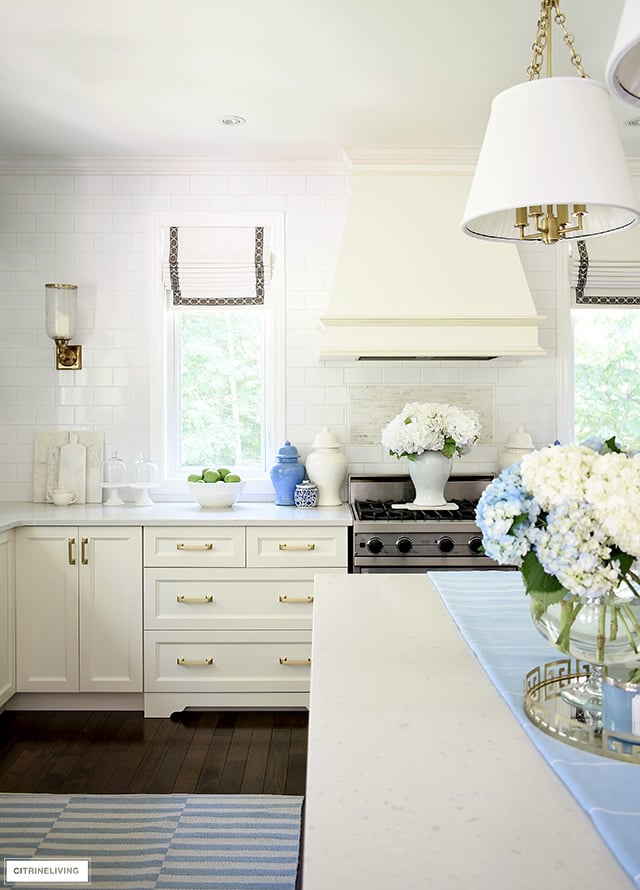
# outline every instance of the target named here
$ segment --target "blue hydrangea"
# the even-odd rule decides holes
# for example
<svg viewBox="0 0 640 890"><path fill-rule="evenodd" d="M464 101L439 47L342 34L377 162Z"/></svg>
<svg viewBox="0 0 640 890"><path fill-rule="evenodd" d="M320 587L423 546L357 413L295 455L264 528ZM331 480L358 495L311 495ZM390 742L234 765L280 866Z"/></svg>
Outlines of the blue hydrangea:
<svg viewBox="0 0 640 890"><path fill-rule="evenodd" d="M523 485L518 462L507 468L489 484L482 494L476 509L476 521L483 535L483 546L487 555L503 565L520 566L524 557L531 547L528 532L535 524L541 509Z"/></svg>
<svg viewBox="0 0 640 890"><path fill-rule="evenodd" d="M617 587L620 579L617 565L611 562L611 542L599 522L592 507L586 502L578 503L565 503L549 511L544 527L533 529L530 536L537 556L544 570L549 574L555 576L562 585L573 594L585 597L595 597L603 595Z"/></svg>

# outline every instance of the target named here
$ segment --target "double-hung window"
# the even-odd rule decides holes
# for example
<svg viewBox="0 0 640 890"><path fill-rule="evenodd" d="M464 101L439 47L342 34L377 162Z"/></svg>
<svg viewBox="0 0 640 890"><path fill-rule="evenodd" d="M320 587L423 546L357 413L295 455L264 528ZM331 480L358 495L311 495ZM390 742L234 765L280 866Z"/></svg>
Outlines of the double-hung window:
<svg viewBox="0 0 640 890"><path fill-rule="evenodd" d="M152 438L162 466L165 486L169 492L185 481L188 474L210 467L228 467L247 481L246 494L257 497L269 491L266 469L282 430L284 361L282 265L282 221L280 215L211 214L183 217L168 214L154 218L157 276L154 296L161 309L155 313L152 394Z"/></svg>
<svg viewBox="0 0 640 890"><path fill-rule="evenodd" d="M616 434L619 443L629 449L640 449L640 254L636 260L630 236L618 235L587 242L578 242L572 253L570 265L571 283L571 312L573 388L574 439L577 443L593 438L607 439Z"/></svg>

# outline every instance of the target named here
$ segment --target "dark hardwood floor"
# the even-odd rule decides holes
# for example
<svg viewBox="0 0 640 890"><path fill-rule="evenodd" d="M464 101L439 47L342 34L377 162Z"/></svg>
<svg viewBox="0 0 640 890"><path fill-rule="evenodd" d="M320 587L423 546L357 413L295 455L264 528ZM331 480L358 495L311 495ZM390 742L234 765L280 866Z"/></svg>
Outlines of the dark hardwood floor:
<svg viewBox="0 0 640 890"><path fill-rule="evenodd" d="M307 748L308 713L304 711L282 712L184 712L168 718L144 718L141 712L41 712L4 712L0 715L0 792L102 794L149 793L262 794L304 794Z"/></svg>

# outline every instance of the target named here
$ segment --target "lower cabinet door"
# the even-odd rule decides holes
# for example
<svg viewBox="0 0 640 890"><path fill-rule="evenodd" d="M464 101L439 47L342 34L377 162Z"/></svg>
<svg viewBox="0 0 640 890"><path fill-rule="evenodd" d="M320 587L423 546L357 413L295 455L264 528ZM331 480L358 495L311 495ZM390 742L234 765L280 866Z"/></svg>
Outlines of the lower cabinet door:
<svg viewBox="0 0 640 890"><path fill-rule="evenodd" d="M139 527L114 526L109 527L80 528L79 561L79 650L80 690L98 692L142 692L142 533Z"/></svg>
<svg viewBox="0 0 640 890"><path fill-rule="evenodd" d="M145 692L209 691L214 692L307 692L309 688L311 641L311 631L196 631L188 632L184 631L179 634L168 632L145 632Z"/></svg>
<svg viewBox="0 0 640 890"><path fill-rule="evenodd" d="M16 688L18 692L79 692L78 623L78 529L74 527L21 527L16 530L16 645L17 679Z"/></svg>
<svg viewBox="0 0 640 890"><path fill-rule="evenodd" d="M14 535L13 530L0 534L0 706L10 699L15 691L15 586L14 563Z"/></svg>

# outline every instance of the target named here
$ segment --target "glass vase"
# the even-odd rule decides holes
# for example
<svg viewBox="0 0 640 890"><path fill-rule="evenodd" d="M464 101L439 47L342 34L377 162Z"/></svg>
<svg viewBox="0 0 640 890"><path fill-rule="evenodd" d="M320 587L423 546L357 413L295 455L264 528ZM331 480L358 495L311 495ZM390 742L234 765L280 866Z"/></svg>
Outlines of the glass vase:
<svg viewBox="0 0 640 890"><path fill-rule="evenodd" d="M631 595L623 597L611 593L594 598L568 597L563 601L543 607L531 597L531 612L535 626L544 638L561 651L589 664L591 668L589 676L563 688L561 697L574 706L592 714L597 724L601 718L603 669L607 666L618 664L632 664L640 659L640 598Z"/></svg>

